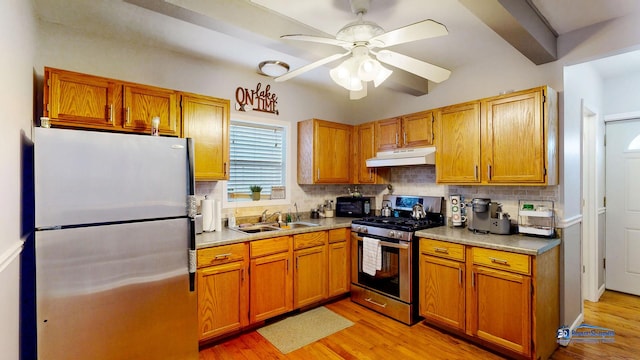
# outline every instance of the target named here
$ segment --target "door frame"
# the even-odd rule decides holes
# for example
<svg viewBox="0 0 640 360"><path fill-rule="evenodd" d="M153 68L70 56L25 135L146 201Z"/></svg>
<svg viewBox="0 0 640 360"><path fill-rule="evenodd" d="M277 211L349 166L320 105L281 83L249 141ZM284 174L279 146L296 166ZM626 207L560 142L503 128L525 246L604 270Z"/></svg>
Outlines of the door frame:
<svg viewBox="0 0 640 360"><path fill-rule="evenodd" d="M581 102L582 142L582 162L581 166L582 178L581 190L582 200L582 242L581 246L582 256L582 299L597 303L601 294L598 288L598 250L597 193L597 188L596 138L597 130L598 115L586 106L583 99Z"/></svg>

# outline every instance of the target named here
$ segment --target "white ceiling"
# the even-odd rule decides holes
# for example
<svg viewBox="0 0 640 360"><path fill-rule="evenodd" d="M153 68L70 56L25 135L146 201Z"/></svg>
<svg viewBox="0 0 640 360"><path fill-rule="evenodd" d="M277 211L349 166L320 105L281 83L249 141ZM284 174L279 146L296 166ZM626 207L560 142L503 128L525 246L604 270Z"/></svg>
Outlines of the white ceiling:
<svg viewBox="0 0 640 360"><path fill-rule="evenodd" d="M294 69L343 50L334 46L279 39L280 35L298 33L333 37L340 28L357 18L351 11L348 0L214 0L33 0L39 17L43 20L97 36L104 36L166 48L202 57L225 61L249 68L255 68L259 62L270 59L284 60ZM394 46L393 50L454 71L458 68L471 65L485 54L516 50L456 0L372 0L370 10L363 19L375 22L388 31L426 19L432 19L444 24L450 35ZM529 0L534 4L557 33L561 34L631 13L640 11L640 0L580 0L576 10L576 0ZM294 80L331 84L328 72L329 64L299 76ZM614 65L617 71L629 65L622 56ZM640 70L638 57L633 57L631 64ZM606 73L606 62L598 67Z"/></svg>

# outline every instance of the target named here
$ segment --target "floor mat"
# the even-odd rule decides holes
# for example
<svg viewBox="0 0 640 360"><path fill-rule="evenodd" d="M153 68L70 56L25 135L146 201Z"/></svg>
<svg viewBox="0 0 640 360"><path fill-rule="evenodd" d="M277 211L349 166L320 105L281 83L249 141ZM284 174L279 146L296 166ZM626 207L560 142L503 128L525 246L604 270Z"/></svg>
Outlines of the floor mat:
<svg viewBox="0 0 640 360"><path fill-rule="evenodd" d="M313 342L353 325L354 323L324 307L319 307L294 316L290 317L259 329L257 331L284 354L286 354Z"/></svg>

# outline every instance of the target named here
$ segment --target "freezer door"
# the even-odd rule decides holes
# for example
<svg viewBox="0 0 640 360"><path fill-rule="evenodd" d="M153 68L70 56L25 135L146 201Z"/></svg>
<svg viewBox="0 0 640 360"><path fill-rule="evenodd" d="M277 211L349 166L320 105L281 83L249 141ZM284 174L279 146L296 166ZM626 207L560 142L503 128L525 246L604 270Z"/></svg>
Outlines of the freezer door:
<svg viewBox="0 0 640 360"><path fill-rule="evenodd" d="M186 139L128 134L46 128L35 128L34 140L35 146L35 176L36 228L82 224L87 224L180 216L186 216L186 210L189 175Z"/></svg>
<svg viewBox="0 0 640 360"><path fill-rule="evenodd" d="M42 231L36 232L37 351L39 359L198 359L196 292L189 292L187 268L188 218Z"/></svg>

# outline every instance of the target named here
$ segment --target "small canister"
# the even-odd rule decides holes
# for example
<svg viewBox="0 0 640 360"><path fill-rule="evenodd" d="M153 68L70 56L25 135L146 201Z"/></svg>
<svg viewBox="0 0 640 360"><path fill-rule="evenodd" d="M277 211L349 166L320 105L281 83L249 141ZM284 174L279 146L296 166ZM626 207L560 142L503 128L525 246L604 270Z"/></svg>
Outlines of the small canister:
<svg viewBox="0 0 640 360"><path fill-rule="evenodd" d="M151 122L151 135L154 136L159 136L159 130L160 118L156 116L155 118L154 116Z"/></svg>

